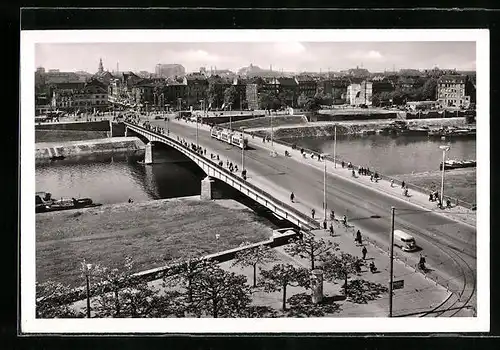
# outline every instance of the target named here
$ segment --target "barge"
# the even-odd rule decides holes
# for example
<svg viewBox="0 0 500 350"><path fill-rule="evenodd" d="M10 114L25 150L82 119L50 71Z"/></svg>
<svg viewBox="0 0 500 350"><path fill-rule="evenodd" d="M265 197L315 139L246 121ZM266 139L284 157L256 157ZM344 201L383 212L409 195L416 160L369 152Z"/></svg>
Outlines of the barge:
<svg viewBox="0 0 500 350"><path fill-rule="evenodd" d="M444 169L447 170L455 169L472 167L476 167L476 160L446 160L445 163ZM441 170L443 169L443 165L441 161L439 168Z"/></svg>
<svg viewBox="0 0 500 350"><path fill-rule="evenodd" d="M92 207L101 206L102 204L97 203L93 203L92 199L88 198L84 198L76 199L75 198L67 199L61 198L60 200L56 200L52 198L52 194L48 192L35 192L35 213L46 212L75 209L85 208Z"/></svg>

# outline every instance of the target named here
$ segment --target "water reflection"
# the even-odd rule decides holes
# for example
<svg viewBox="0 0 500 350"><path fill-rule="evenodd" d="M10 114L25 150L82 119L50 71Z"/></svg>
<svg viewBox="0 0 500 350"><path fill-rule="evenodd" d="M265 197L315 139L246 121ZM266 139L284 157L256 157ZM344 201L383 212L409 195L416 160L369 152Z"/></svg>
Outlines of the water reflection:
<svg viewBox="0 0 500 350"><path fill-rule="evenodd" d="M126 154L94 155L90 157L69 158L64 160L52 162L36 162L36 191L50 191L56 197L90 197L96 202L107 204L126 202L130 197L135 201L196 195L200 193L200 182L204 175L202 171L193 163L173 151L158 147L153 152L155 164L147 165L138 163L143 159L143 154Z"/></svg>

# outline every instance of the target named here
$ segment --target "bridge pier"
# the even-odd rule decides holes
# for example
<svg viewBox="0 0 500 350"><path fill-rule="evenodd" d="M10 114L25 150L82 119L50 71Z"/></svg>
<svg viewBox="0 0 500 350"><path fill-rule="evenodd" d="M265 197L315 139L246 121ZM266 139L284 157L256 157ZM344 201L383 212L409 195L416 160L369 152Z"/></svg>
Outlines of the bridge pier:
<svg viewBox="0 0 500 350"><path fill-rule="evenodd" d="M209 176L206 176L201 182L200 200L209 200L222 198L222 194L220 193L220 189L217 188L217 180Z"/></svg>
<svg viewBox="0 0 500 350"><path fill-rule="evenodd" d="M153 162L153 161L152 142L148 142L145 147L145 153L144 164L152 164Z"/></svg>

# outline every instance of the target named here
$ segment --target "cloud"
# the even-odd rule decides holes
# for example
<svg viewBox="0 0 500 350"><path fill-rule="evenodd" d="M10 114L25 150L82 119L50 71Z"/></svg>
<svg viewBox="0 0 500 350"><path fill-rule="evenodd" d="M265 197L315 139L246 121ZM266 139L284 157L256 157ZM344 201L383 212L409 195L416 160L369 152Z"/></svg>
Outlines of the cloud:
<svg viewBox="0 0 500 350"><path fill-rule="evenodd" d="M274 49L275 53L289 55L293 55L305 53L306 49L303 44L302 44L298 42L281 42L274 45Z"/></svg>
<svg viewBox="0 0 500 350"><path fill-rule="evenodd" d="M367 52L365 51L355 51L348 55L349 58L357 60L379 61L382 61L386 58L379 51L375 50L371 50Z"/></svg>

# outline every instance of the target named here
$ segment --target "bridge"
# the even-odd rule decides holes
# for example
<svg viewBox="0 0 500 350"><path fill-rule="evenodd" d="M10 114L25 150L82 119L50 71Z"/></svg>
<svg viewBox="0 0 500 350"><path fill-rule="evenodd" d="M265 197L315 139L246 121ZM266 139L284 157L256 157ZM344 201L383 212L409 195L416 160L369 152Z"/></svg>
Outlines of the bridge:
<svg viewBox="0 0 500 350"><path fill-rule="evenodd" d="M214 179L224 182L270 210L276 215L289 221L301 229L308 230L319 228L319 223L313 219L287 204L275 198L234 173L219 165L213 160L193 150L188 144L178 141L163 133L159 133L133 123L125 122L127 135L130 130L146 138L149 142L146 146L145 163L149 164L153 163L152 147L154 143L163 143L185 155L200 167L204 171L207 176L202 182L202 191L201 195L203 199L211 199L215 196L214 189Z"/></svg>
<svg viewBox="0 0 500 350"><path fill-rule="evenodd" d="M245 168L248 172L248 178L244 181L239 173L231 172L224 166L219 166L217 161L210 158L211 153L217 154L223 162L230 161L240 166L242 159L242 151L238 147L225 144L212 138L209 127L183 121L169 121L167 133L156 132L133 123L125 123L127 129L141 135L153 143L163 143L181 152L199 166L207 175L207 179L202 181L202 197L208 185L203 186L203 182L222 181L258 202L280 217L287 219L302 229L307 230L319 227L326 215L322 204L326 200L328 211L333 208L337 217L347 215L350 224L354 226L383 249L388 249L390 243L391 207L396 206L395 228L404 230L414 236L418 245L426 256L429 265L438 267L441 274L459 289L465 288L474 294L476 275L476 228L435 210L425 208L416 202L417 194L408 199L401 198L401 192L389 186L387 181L375 184L358 179L351 178L349 169L334 169L332 163L302 158L298 150L288 149L292 157L284 157L284 149L275 144L278 156L270 156L271 146L269 142L263 143L261 139L249 137L249 149L245 150L243 155ZM151 126L167 129L167 122L162 120L148 120ZM189 148L190 143L198 144L207 150L205 156ZM404 253L409 263L416 264L420 253ZM292 190L296 196L296 203L290 203L289 196ZM316 208L317 215L314 221L311 217L311 208ZM387 186L386 190L382 191L381 186ZM210 191L205 197L210 197Z"/></svg>

